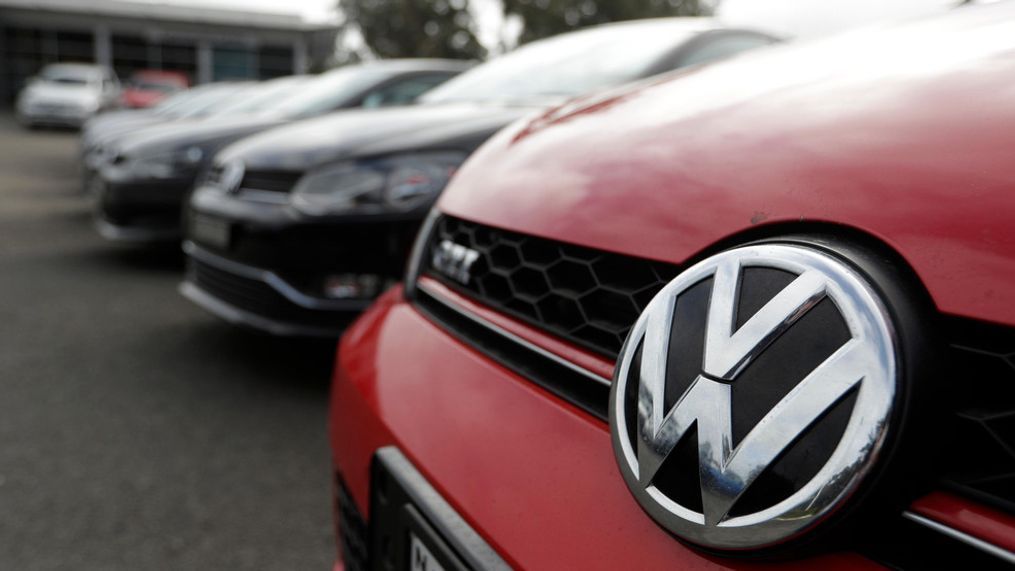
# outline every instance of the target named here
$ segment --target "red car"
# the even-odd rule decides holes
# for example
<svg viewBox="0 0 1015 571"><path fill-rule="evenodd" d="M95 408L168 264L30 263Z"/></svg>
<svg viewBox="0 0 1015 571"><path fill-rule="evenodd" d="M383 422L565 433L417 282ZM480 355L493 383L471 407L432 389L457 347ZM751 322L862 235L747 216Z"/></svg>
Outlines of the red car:
<svg viewBox="0 0 1015 571"><path fill-rule="evenodd" d="M143 70L133 73L122 94L122 105L129 108L146 108L154 105L169 95L178 91L186 89L191 85L187 75L180 72L153 70Z"/></svg>
<svg viewBox="0 0 1015 571"><path fill-rule="evenodd" d="M944 17L862 31L816 43L780 47L589 98L502 131L462 166L419 238L404 289L391 290L346 333L339 348L330 424L336 479L341 568L705 569L992 568L1015 562L1015 103L1015 5L1001 4L961 8Z"/></svg>

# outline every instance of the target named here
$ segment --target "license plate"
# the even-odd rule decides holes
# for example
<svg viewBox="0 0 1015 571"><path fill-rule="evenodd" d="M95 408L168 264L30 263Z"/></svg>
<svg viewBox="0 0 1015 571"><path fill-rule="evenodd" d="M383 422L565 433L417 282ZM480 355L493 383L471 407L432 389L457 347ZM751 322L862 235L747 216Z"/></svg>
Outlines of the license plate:
<svg viewBox="0 0 1015 571"><path fill-rule="evenodd" d="M429 549L423 541L418 538L415 534L410 533L410 538L409 571L445 571L445 569L438 561L435 555Z"/></svg>
<svg viewBox="0 0 1015 571"><path fill-rule="evenodd" d="M229 223L219 219L201 215L195 215L191 218L190 229L190 234L193 239L197 241L220 249L224 249L228 248L230 240L230 227Z"/></svg>

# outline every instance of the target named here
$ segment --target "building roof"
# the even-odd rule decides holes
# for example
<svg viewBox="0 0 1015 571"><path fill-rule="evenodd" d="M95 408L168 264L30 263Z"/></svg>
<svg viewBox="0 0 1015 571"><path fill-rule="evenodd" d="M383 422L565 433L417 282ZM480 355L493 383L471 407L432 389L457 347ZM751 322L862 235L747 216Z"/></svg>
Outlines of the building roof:
<svg viewBox="0 0 1015 571"><path fill-rule="evenodd" d="M293 14L248 11L235 9L196 7L192 5L169 4L158 2L142 2L123 0L0 0L0 10L7 8L68 14L79 14L100 17L120 17L236 27L299 31L336 28L335 22L307 22L301 15Z"/></svg>

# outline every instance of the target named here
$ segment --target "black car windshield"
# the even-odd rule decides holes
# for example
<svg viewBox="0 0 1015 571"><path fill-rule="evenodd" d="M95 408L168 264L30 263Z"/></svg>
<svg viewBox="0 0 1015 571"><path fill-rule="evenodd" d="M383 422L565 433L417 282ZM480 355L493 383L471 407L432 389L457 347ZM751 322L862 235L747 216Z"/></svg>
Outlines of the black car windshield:
<svg viewBox="0 0 1015 571"><path fill-rule="evenodd" d="M293 76L267 81L254 87L250 93L242 98L238 98L222 108L218 113L223 114L251 114L263 111L270 111L281 102L298 92L309 80L302 76Z"/></svg>
<svg viewBox="0 0 1015 571"><path fill-rule="evenodd" d="M665 55L706 27L706 19L700 23L669 19L610 25L590 30L572 33L529 44L454 78L421 97L424 104L461 101L493 101L522 102L553 97L569 97L636 79L642 76Z"/></svg>
<svg viewBox="0 0 1015 571"><path fill-rule="evenodd" d="M295 93L267 109L281 116L294 118L309 117L336 109L367 89L390 76L390 72L373 66L355 65L327 72L300 85Z"/></svg>
<svg viewBox="0 0 1015 571"><path fill-rule="evenodd" d="M238 83L234 84L217 85L209 88L207 92L196 97L181 108L176 116L187 118L206 116L215 114L228 107L247 95L254 85L250 83Z"/></svg>
<svg viewBox="0 0 1015 571"><path fill-rule="evenodd" d="M160 100L152 109L159 114L171 115L178 112L190 102L198 98L209 88L207 87L197 87L175 92Z"/></svg>
<svg viewBox="0 0 1015 571"><path fill-rule="evenodd" d="M46 67L40 74L40 78L45 82L69 85L85 85L98 77L96 71L84 67L60 65Z"/></svg>

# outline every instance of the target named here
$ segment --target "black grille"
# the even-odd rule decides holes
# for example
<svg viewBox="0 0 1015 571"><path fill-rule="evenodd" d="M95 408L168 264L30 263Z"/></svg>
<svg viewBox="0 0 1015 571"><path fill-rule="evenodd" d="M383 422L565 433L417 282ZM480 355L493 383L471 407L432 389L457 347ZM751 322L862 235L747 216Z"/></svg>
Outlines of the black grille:
<svg viewBox="0 0 1015 571"><path fill-rule="evenodd" d="M254 190L267 192L288 193L294 186L303 173L298 172L267 170L260 171L249 171L245 172L240 188L247 190Z"/></svg>
<svg viewBox="0 0 1015 571"><path fill-rule="evenodd" d="M367 524L356 505L347 487L340 476L336 476L336 502L335 511L342 557L346 571L365 571L369 568Z"/></svg>
<svg viewBox="0 0 1015 571"><path fill-rule="evenodd" d="M677 272L676 266L576 246L488 227L444 216L430 239L428 260L432 263L433 253L444 240L478 251L480 255L470 268L468 284L463 284L443 274L431 265L426 268L429 275L485 304L547 330L567 340L612 358L616 357L628 332L649 301Z"/></svg>
<svg viewBox="0 0 1015 571"><path fill-rule="evenodd" d="M1015 514L1015 330L987 324L954 319L948 325L951 342L952 380L955 389L949 398L955 403L954 440L947 448L945 481L956 490Z"/></svg>
<svg viewBox="0 0 1015 571"><path fill-rule="evenodd" d="M219 268L191 257L188 261L191 279L198 287L222 301L237 308L265 318L288 323L329 328L340 328L346 324L349 316L338 316L335 312L309 309L295 304L273 288L262 281L248 278Z"/></svg>

